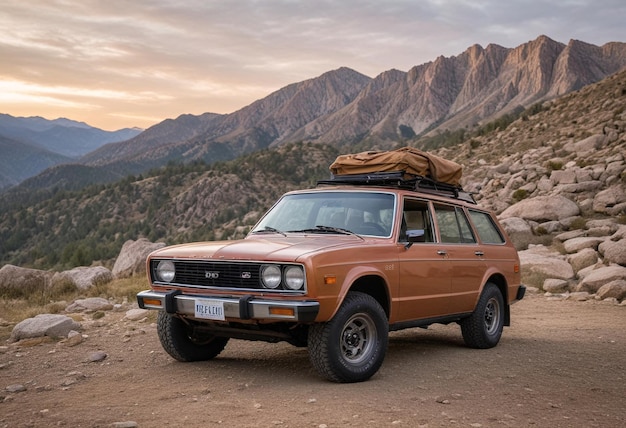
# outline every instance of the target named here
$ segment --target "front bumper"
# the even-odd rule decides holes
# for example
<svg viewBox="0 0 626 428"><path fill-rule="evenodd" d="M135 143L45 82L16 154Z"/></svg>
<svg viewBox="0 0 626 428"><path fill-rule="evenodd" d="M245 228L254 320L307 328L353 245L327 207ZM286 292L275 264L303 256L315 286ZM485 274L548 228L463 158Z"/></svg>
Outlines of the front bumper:
<svg viewBox="0 0 626 428"><path fill-rule="evenodd" d="M244 320L272 320L276 321L313 322L319 311L319 301L292 301L272 300L255 297L251 295L247 295L239 297L209 297L213 301L219 301L223 303L225 319ZM208 297L185 295L178 290L167 292L158 292L147 290L137 294L137 300L140 308L163 310L168 313L184 315L190 317L195 317L195 309L196 299Z"/></svg>

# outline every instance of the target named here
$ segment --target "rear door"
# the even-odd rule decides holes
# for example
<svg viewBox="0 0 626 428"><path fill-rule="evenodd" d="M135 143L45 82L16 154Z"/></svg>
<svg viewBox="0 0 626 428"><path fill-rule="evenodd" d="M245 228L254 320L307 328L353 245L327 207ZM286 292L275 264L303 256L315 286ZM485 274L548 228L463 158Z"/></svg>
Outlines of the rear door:
<svg viewBox="0 0 626 428"><path fill-rule="evenodd" d="M441 244L438 251L444 254L450 265L450 281L449 314L464 313L473 311L486 269L486 264L484 260L484 251L479 246L467 216L463 208L452 205L437 203L434 206Z"/></svg>

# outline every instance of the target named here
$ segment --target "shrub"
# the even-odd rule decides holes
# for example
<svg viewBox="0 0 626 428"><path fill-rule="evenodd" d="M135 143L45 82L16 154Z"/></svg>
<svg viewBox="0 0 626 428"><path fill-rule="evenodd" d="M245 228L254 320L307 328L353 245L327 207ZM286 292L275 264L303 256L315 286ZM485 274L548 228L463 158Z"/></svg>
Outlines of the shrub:
<svg viewBox="0 0 626 428"><path fill-rule="evenodd" d="M527 198L529 195L527 190L526 189L522 189L520 188L513 192L512 198L516 201L520 201Z"/></svg>

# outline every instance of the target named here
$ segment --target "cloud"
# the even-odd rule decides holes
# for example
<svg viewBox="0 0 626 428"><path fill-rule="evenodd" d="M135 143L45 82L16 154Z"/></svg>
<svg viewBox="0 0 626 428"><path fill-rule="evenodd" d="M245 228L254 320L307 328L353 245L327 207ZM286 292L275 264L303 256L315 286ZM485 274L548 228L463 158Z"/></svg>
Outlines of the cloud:
<svg viewBox="0 0 626 428"><path fill-rule="evenodd" d="M512 48L544 34L565 44L572 38L600 45L610 41L623 41L623 18L626 14L626 4L621 0L512 1L482 0L345 0L341 1L271 0L205 0L187 1L153 0L144 2L85 0L5 0L0 11L0 81L7 90L0 109L9 114L35 114L52 117L65 116L109 129L124 126L150 126L152 119L131 123L133 119L176 117L182 113L231 112L288 84L314 77L345 65L372 77L391 68L406 70L441 56L458 55L471 45L495 43ZM42 110L49 101L50 108Z"/></svg>

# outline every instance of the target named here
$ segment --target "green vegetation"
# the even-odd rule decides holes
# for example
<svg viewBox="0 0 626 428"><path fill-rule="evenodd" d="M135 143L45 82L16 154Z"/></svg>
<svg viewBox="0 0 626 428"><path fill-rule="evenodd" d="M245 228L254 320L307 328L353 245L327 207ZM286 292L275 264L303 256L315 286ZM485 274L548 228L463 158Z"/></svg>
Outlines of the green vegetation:
<svg viewBox="0 0 626 428"><path fill-rule="evenodd" d="M286 190L314 186L317 180L329 177L328 167L338 154L337 149L329 146L306 144L290 144L274 150L267 149L229 162L219 162L210 166L203 162L184 164L173 163L139 176L129 176L115 183L94 185L78 191L42 191L34 195L5 195L0 206L0 266L8 263L25 267L60 270L99 262L110 268L125 241L142 237L171 244L187 241L239 237L245 234L252 223ZM250 213L257 213L245 223L243 218Z"/></svg>

